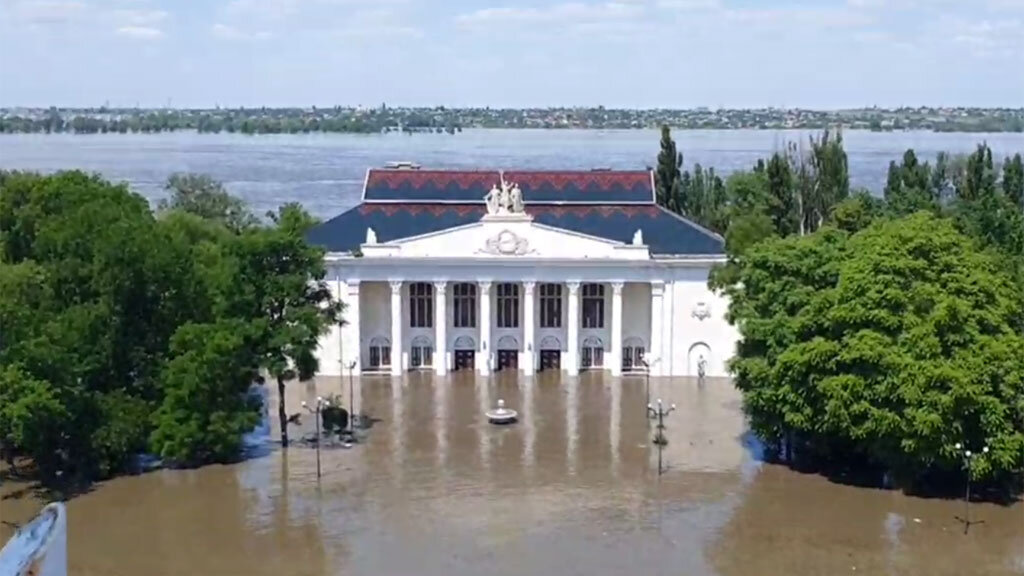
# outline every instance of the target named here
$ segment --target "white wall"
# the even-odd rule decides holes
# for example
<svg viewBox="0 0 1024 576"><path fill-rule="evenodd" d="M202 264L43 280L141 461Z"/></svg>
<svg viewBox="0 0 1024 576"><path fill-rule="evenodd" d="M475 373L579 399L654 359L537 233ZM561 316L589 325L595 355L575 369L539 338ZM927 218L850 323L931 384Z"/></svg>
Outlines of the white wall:
<svg viewBox="0 0 1024 576"><path fill-rule="evenodd" d="M651 326L651 288L649 283L632 283L626 282L623 288L623 324L622 337L624 343L631 338L638 338L643 342L645 350L650 350L651 340L650 334Z"/></svg>
<svg viewBox="0 0 1024 576"><path fill-rule="evenodd" d="M319 365L318 374L333 376L341 375L341 346L342 330L340 326L334 325L326 333L321 336L318 342L317 356ZM344 285L335 280L327 280L332 299L344 301L343 293L345 292Z"/></svg>
<svg viewBox="0 0 1024 576"><path fill-rule="evenodd" d="M365 368L369 362L369 348L371 340L376 336L382 336L391 341L391 321L390 304L391 290L387 282L364 282L360 283L360 323L361 333L359 338L362 361ZM396 357L391 360L396 361Z"/></svg>
<svg viewBox="0 0 1024 576"><path fill-rule="evenodd" d="M738 331L726 321L727 302L725 298L715 294L707 288L707 276L709 269L689 271L685 274L680 274L671 285L673 302L672 319L672 376L696 376L696 356L704 345L709 353L707 360L707 377L728 376L726 363L735 353L735 346L739 336ZM702 320L692 315L700 302L706 304L712 316Z"/></svg>

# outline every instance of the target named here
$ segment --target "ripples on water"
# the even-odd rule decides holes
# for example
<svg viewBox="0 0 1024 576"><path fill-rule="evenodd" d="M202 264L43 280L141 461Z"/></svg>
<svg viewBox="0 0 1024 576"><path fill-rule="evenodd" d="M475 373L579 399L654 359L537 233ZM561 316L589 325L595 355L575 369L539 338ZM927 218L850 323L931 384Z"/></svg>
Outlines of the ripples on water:
<svg viewBox="0 0 1024 576"><path fill-rule="evenodd" d="M355 407L378 418L365 443L349 450L323 450L323 481L315 480L315 451L298 445L230 466L212 466L192 471L164 471L111 481L69 503L69 540L72 575L284 575L413 574L420 575L605 574L635 573L739 576L860 574L1019 574L1024 551L1024 509L978 504L971 516L986 520L965 537L954 516L962 511L961 502L908 498L897 493L843 486L760 462L758 445L746 434L738 394L727 381L709 381L702 390L689 379L652 379L652 396L679 407L667 420L666 474L658 477L642 379L586 374L577 379L544 374L533 382L500 375L488 380L461 374L442 379L415 373L399 383L385 377L356 379ZM318 394L347 393L348 380L324 378L317 383L289 385L290 412ZM501 397L522 416L512 427L491 427L481 414ZM27 519L35 502L3 500L2 509ZM313 422L305 418L295 437L311 431Z"/></svg>
<svg viewBox="0 0 1024 576"><path fill-rule="evenodd" d="M249 202L259 214L290 201L300 202L321 219L333 216L358 203L367 168L398 160L412 160L426 167L466 168L587 169L598 167L640 169L655 164L659 143L658 131L518 130L469 130L457 135L356 135L334 134L249 136L182 133L147 135L0 135L0 168L50 171L74 168L97 171L114 180L127 182L153 201L165 195L161 187L173 171L205 172L226 183L229 189ZM922 159L932 160L938 152L968 153L981 141L988 141L998 159L1015 152L1024 152L1024 134L942 134L926 132L875 133L862 131L846 131L845 142L853 185L881 192L890 160L898 160L907 148L914 148ZM723 174L750 167L757 161L791 141L806 143L809 131L676 131L674 135L689 167L696 161Z"/></svg>

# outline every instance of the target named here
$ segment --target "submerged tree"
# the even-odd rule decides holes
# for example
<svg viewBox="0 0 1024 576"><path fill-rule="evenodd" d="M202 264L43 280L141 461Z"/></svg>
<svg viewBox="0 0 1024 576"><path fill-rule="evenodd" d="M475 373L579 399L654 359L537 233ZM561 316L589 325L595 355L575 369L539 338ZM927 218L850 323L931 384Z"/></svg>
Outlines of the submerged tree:
<svg viewBox="0 0 1024 576"><path fill-rule="evenodd" d="M754 431L771 442L797 448L804 456L879 466L909 484L934 474L953 473L961 466L955 444L988 445L992 451L971 470L976 479L1001 479L1021 465L1024 435L1011 408L1024 391L1024 342L1018 332L1021 313L1012 281L993 256L981 252L947 220L919 214L899 220L879 222L853 235L827 228L808 237L762 242L746 252L736 282L727 287L730 319L739 327L743 337L732 365Z"/></svg>

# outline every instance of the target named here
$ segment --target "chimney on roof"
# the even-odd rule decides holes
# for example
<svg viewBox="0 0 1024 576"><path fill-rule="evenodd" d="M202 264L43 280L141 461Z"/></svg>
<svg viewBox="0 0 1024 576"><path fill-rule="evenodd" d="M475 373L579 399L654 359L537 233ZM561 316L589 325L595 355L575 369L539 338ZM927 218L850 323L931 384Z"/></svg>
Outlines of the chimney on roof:
<svg viewBox="0 0 1024 576"><path fill-rule="evenodd" d="M420 165L410 161L399 161L395 162L389 162L385 164L386 169L409 170L416 170L420 169Z"/></svg>

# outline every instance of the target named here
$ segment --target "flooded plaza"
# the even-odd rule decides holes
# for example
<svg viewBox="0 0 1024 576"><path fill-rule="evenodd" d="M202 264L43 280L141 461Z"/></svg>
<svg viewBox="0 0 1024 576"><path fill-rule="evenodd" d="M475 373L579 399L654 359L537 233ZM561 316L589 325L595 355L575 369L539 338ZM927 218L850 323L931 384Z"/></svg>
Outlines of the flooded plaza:
<svg viewBox="0 0 1024 576"><path fill-rule="evenodd" d="M678 407L666 420L665 472L659 476L653 424L646 416L645 378L614 378L602 373L586 373L577 379L549 372L530 379L511 373L485 378L466 373L444 377L413 373L400 380L387 377L354 379L355 408L376 418L363 443L351 448L322 450L323 478L317 481L315 450L298 442L287 450L275 448L239 464L184 471L162 471L105 482L68 502L70 574L74 576L265 575L358 575L655 574L727 576L869 574L1024 574L1024 507L974 503L969 535L955 517L963 512L963 501L912 498L896 492L853 487L761 462L758 444L746 435L739 393L725 380L651 379L651 396ZM0 542L9 538L14 524L26 521L42 506L20 486L7 483L0 507ZM315 382L289 385L288 413L300 411L300 401L337 393L348 403L349 379L322 378ZM490 426L482 415L500 399L520 414L517 425ZM307 415L293 432L294 439L311 433L314 421Z"/></svg>

